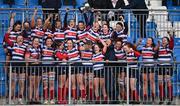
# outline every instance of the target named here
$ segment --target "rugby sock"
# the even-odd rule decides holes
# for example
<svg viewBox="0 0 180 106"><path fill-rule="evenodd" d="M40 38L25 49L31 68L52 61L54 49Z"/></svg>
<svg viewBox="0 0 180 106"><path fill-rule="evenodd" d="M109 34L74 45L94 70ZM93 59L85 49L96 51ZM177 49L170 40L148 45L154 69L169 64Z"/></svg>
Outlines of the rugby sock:
<svg viewBox="0 0 180 106"><path fill-rule="evenodd" d="M48 98L48 88L44 88L44 99L47 100Z"/></svg>
<svg viewBox="0 0 180 106"><path fill-rule="evenodd" d="M168 89L168 96L171 101L173 97L173 90L172 85L171 85L167 87Z"/></svg>
<svg viewBox="0 0 180 106"><path fill-rule="evenodd" d="M81 98L84 99L85 99L86 95L85 91L86 93L85 89L82 89L81 92Z"/></svg>
<svg viewBox="0 0 180 106"><path fill-rule="evenodd" d="M72 89L72 96L75 101L76 98L76 89Z"/></svg>
<svg viewBox="0 0 180 106"><path fill-rule="evenodd" d="M159 84L159 92L160 100L162 101L164 98L164 89L163 84Z"/></svg>
<svg viewBox="0 0 180 106"><path fill-rule="evenodd" d="M52 90L54 89L50 90L50 100L54 99L54 90Z"/></svg>

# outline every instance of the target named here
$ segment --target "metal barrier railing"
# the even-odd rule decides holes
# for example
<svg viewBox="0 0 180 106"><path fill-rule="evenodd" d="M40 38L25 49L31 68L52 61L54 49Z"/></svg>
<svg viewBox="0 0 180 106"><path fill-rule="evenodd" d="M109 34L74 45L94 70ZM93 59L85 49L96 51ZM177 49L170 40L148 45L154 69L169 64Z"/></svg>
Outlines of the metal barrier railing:
<svg viewBox="0 0 180 106"><path fill-rule="evenodd" d="M179 63L175 62L170 66L157 66L158 62L154 62L152 66L144 66L145 62L137 62L138 68L131 67L133 63L119 62L102 62L99 64L104 64L103 68L98 69L92 66L85 66L80 63L82 62L73 63L67 62L67 64L59 64L59 62L55 62L58 64L44 65L27 65L22 62L10 62L10 66L6 72L4 71L3 62L1 68L0 66L1 71L0 96L0 103L4 105L7 104L105 104L158 104L179 104L180 96L180 80Z"/></svg>

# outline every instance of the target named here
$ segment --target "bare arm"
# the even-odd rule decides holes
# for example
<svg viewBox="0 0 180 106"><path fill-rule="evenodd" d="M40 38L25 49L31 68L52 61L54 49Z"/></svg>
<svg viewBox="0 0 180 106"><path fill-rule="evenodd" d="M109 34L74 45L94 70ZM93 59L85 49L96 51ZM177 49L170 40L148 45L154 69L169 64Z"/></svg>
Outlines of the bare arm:
<svg viewBox="0 0 180 106"><path fill-rule="evenodd" d="M103 45L102 53L105 54L107 50L107 44L103 41L105 40L100 39L100 41Z"/></svg>
<svg viewBox="0 0 180 106"><path fill-rule="evenodd" d="M53 16L53 13L52 15L51 13L45 21L43 28L45 31L47 29L49 22L50 24L50 20Z"/></svg>
<svg viewBox="0 0 180 106"><path fill-rule="evenodd" d="M35 28L35 17L37 13L37 8L35 8L33 15L31 19L31 28Z"/></svg>
<svg viewBox="0 0 180 106"><path fill-rule="evenodd" d="M16 14L15 13L11 13L10 20L10 27L13 28L14 22L14 18Z"/></svg>

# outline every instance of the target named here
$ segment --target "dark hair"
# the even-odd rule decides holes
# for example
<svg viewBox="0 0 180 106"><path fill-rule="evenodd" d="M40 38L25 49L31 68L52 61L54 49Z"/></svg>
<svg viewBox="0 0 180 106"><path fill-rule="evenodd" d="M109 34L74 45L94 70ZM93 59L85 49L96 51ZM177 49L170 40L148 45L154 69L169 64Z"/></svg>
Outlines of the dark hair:
<svg viewBox="0 0 180 106"><path fill-rule="evenodd" d="M70 21L74 21L75 23L75 19L70 19L68 22L69 25L70 23Z"/></svg>
<svg viewBox="0 0 180 106"><path fill-rule="evenodd" d="M14 31L16 26L18 25L22 25L21 20L20 22L19 20L15 22L13 26L13 31Z"/></svg>
<svg viewBox="0 0 180 106"><path fill-rule="evenodd" d="M42 21L42 18L41 17L37 17L37 19L35 20L41 19Z"/></svg>
<svg viewBox="0 0 180 106"><path fill-rule="evenodd" d="M85 22L83 21L78 21L78 25L80 23L85 24Z"/></svg>
<svg viewBox="0 0 180 106"><path fill-rule="evenodd" d="M127 42L123 45L133 49L134 50L136 50L136 47L131 43Z"/></svg>
<svg viewBox="0 0 180 106"><path fill-rule="evenodd" d="M20 35L16 36L16 41L18 37L21 36L24 38L22 34L18 34Z"/></svg>
<svg viewBox="0 0 180 106"><path fill-rule="evenodd" d="M53 40L52 41L54 40L50 37L48 37L45 39L45 42L49 39Z"/></svg>
<svg viewBox="0 0 180 106"><path fill-rule="evenodd" d="M168 37L164 37L161 39L165 39L163 38L167 39L168 43L170 42L169 38Z"/></svg>
<svg viewBox="0 0 180 106"><path fill-rule="evenodd" d="M151 39L152 41L152 47L155 47L154 39L152 37L148 37L147 39Z"/></svg>
<svg viewBox="0 0 180 106"><path fill-rule="evenodd" d="M119 42L123 43L123 39L121 38L117 38L116 40L115 38L115 43Z"/></svg>
<svg viewBox="0 0 180 106"><path fill-rule="evenodd" d="M116 22L116 25L120 25L121 27L125 27L124 26L122 22L118 22L117 24Z"/></svg>
<svg viewBox="0 0 180 106"><path fill-rule="evenodd" d="M35 41L33 40L38 39L39 41L39 38L37 37L33 37L32 41Z"/></svg>
<svg viewBox="0 0 180 106"><path fill-rule="evenodd" d="M109 30L109 25L108 24L103 24L103 26L106 25L108 28Z"/></svg>
<svg viewBox="0 0 180 106"><path fill-rule="evenodd" d="M101 52L103 47L102 43L97 42L95 45L94 43L93 50L96 44L100 49Z"/></svg>

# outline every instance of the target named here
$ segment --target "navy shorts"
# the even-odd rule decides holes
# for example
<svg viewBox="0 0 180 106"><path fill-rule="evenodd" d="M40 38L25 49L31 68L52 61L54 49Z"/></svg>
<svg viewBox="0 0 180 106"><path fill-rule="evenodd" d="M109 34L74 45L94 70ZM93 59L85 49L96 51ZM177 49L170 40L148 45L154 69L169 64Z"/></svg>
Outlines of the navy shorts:
<svg viewBox="0 0 180 106"><path fill-rule="evenodd" d="M66 75L64 74L68 75L68 69L69 71L68 65L60 65L56 66L56 73L59 75Z"/></svg>
<svg viewBox="0 0 180 106"><path fill-rule="evenodd" d="M11 63L12 67L12 73L25 73L26 71L26 64L23 62L13 62Z"/></svg>
<svg viewBox="0 0 180 106"><path fill-rule="evenodd" d="M37 76L41 76L42 74L42 68L40 64L32 64L28 66L28 75Z"/></svg>
<svg viewBox="0 0 180 106"><path fill-rule="evenodd" d="M104 69L99 69L101 70L94 70L94 78L104 78L105 77L104 73Z"/></svg>
<svg viewBox="0 0 180 106"><path fill-rule="evenodd" d="M142 66L141 71L141 73L155 73L155 66Z"/></svg>
<svg viewBox="0 0 180 106"><path fill-rule="evenodd" d="M86 73L92 73L93 71L93 66L85 66L85 64L82 68L83 72Z"/></svg>
<svg viewBox="0 0 180 106"><path fill-rule="evenodd" d="M55 65L53 64L42 64L42 67L43 73L54 72L55 72L54 69L55 69Z"/></svg>
<svg viewBox="0 0 180 106"><path fill-rule="evenodd" d="M71 64L71 74L83 74L84 73L82 69L82 64L80 63L75 63Z"/></svg>
<svg viewBox="0 0 180 106"><path fill-rule="evenodd" d="M168 75L172 76L173 74L173 66L171 65L166 66L168 65L165 66L160 66L159 64L158 68L158 72L157 70L158 75Z"/></svg>
<svg viewBox="0 0 180 106"><path fill-rule="evenodd" d="M129 68L129 78L136 78L137 77L139 73L138 72L138 68Z"/></svg>

